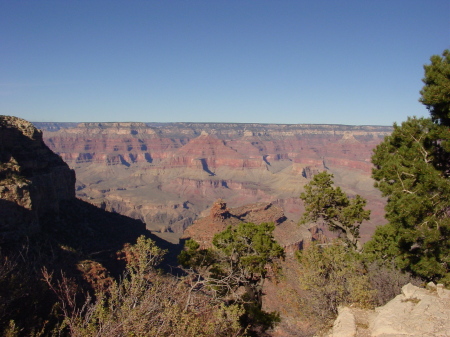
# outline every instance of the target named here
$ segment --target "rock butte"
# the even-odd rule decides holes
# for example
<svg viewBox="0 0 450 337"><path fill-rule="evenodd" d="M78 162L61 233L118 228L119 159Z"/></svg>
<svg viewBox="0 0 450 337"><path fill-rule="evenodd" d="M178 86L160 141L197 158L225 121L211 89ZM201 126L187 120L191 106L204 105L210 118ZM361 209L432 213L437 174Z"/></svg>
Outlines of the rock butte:
<svg viewBox="0 0 450 337"><path fill-rule="evenodd" d="M298 198L304 186L315 173L326 169L335 175L335 182L351 195L359 194L368 199L368 206L372 211L372 220L361 226L362 239L366 241L377 225L384 223L383 216L384 201L379 192L373 188L373 182L370 177L372 165L370 161L373 148L391 132L392 127L376 126L248 124L196 123L34 123L37 127L42 129L45 143L76 171L78 197L106 210L117 212L145 222L148 229L169 240L177 240L186 228L204 211L210 208L215 200L222 198L232 208L255 202L268 202L281 207L288 218L297 221L302 211L302 204Z"/></svg>
<svg viewBox="0 0 450 337"><path fill-rule="evenodd" d="M287 219L281 208L270 203L262 202L229 209L223 200L219 199L212 206L208 215L197 220L189 227L185 231L182 239L193 239L200 244L200 248L208 248L212 246L212 242L214 235L220 233L229 226L236 226L243 222L258 224L270 222L275 224L274 235L275 240L283 247L287 255L294 256L294 252L307 246L313 241L317 241L323 243L328 241L316 226L299 226L291 220Z"/></svg>

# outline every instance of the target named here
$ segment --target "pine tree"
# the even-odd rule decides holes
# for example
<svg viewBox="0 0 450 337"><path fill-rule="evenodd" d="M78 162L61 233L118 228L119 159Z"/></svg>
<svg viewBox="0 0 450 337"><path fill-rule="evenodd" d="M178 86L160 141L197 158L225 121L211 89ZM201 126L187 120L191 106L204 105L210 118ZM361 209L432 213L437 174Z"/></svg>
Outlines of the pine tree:
<svg viewBox="0 0 450 337"><path fill-rule="evenodd" d="M258 225L251 223L242 223L237 226L230 226L222 232L215 235L212 242L213 247L201 250L199 244L192 240L188 240L185 245L186 249L178 257L179 262L185 267L189 267L196 278L204 285L215 292L216 296L227 298L228 302L242 304L246 312L244 319L246 324L265 330L279 320L279 314L265 312L262 308L263 285L268 276L269 271L275 276L280 267L278 262L285 257L283 248L275 241L272 234L275 227L273 223L263 223Z"/></svg>
<svg viewBox="0 0 450 337"><path fill-rule="evenodd" d="M372 240L366 246L366 253L380 255L376 241L380 242L380 235L389 232L390 243L384 243L395 256L390 256L398 266L428 280L440 281L450 284L450 200L449 157L450 133L448 127L450 119L449 109L450 105L450 51L445 51L442 57L436 55L431 57L431 64L424 66L425 72L424 87L421 91L422 96L420 100L426 105L431 114L431 118L410 118L400 126L394 124L394 131L374 151L372 160L374 164L373 177L376 181L376 185L388 199L386 210L389 230L377 231Z"/></svg>
<svg viewBox="0 0 450 337"><path fill-rule="evenodd" d="M424 65L425 77L423 78L424 86L420 93L423 96L418 100L425 105L430 112L432 119L441 125L450 126L450 50L444 50L442 57L438 55L433 55L430 59L432 64Z"/></svg>
<svg viewBox="0 0 450 337"><path fill-rule="evenodd" d="M370 219L370 210L364 210L367 201L357 194L354 198L350 198L338 187L334 187L332 179L333 175L325 171L315 175L311 181L305 186L305 190L300 197L303 201L305 205L305 212L300 221L301 223L314 222L321 220L333 231L338 231L342 233L346 242L357 250L361 250L361 246L359 240L359 228L362 221Z"/></svg>

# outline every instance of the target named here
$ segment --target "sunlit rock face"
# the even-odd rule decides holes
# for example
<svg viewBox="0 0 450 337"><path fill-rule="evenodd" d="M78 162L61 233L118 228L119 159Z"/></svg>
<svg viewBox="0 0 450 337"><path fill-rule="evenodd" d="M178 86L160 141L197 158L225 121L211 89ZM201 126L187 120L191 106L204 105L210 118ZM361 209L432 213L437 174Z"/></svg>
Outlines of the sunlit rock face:
<svg viewBox="0 0 450 337"><path fill-rule="evenodd" d="M372 220L362 226L363 240L372 233L375 226L382 223L384 202L370 177L372 149L392 131L390 127L372 126L316 125L238 124L204 123L83 123L77 124L35 123L44 130L44 142L77 172L77 196L104 209L117 212L144 221L149 229L167 236L180 235L204 211L211 207L214 201L221 198L232 208L255 202L270 202L282 208L285 216L296 221L302 213L302 205L298 197L306 184L313 175L323 170L327 170L335 175L335 182L351 195L360 194L367 198L373 215Z"/></svg>
<svg viewBox="0 0 450 337"><path fill-rule="evenodd" d="M375 310L363 309L352 307L340 307L338 316L334 323L333 327L326 336L334 337L355 336L409 336L413 337L432 336L447 336L450 329L450 290L445 289L442 283L437 285L430 281L425 288L420 288L409 283L403 286L400 294L383 306L375 308Z"/></svg>

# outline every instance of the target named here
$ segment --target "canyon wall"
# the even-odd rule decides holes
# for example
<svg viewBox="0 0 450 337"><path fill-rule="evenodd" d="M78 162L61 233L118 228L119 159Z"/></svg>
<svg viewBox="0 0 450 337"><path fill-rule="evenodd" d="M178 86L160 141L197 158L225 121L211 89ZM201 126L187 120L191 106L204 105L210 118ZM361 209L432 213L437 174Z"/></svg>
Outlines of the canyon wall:
<svg viewBox="0 0 450 337"><path fill-rule="evenodd" d="M372 166L370 162L373 148L391 132L392 127L374 126L246 124L204 123L81 123L77 124L35 123L37 127L42 128L45 143L76 171L77 176L76 193L78 197L99 207L141 220L146 223L147 228L166 238L176 238L220 197L232 208L255 202L269 202L282 208L287 217L296 221L303 210L299 196L304 186L315 173L327 170L335 175L335 182L351 195L359 194L368 199L368 206L372 211L372 221L363 224L361 231L364 241L372 233L376 225L382 224L384 201L378 191L374 189L370 174Z"/></svg>
<svg viewBox="0 0 450 337"><path fill-rule="evenodd" d="M134 242L141 235L152 238L159 246L169 250L168 259L174 265L179 247L170 244L150 234L143 223L116 213L106 212L76 197L76 185L75 172L43 142L43 132L35 128L32 123L16 117L0 115L0 241L1 253L19 251L35 244L35 240L42 240L51 245L52 256L61 253L68 259L63 262L65 268L71 268L71 263L82 255L76 252L82 252L88 255L93 252L97 258L103 261L110 260L115 251L122 249L124 244ZM50 124L54 131L61 129L59 125ZM29 254L35 254L31 248Z"/></svg>
<svg viewBox="0 0 450 337"><path fill-rule="evenodd" d="M61 158L53 153L44 143L42 139L42 133L29 122L15 117L5 116L0 116L0 235L3 239L11 235L30 233L38 231L46 218L58 218L62 202L75 199L75 174Z"/></svg>

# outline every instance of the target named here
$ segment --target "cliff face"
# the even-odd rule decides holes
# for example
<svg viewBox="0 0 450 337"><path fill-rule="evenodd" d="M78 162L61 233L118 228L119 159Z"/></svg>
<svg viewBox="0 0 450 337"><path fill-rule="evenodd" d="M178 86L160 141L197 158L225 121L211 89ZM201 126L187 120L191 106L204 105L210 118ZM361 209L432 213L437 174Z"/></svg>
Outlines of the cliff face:
<svg viewBox="0 0 450 337"><path fill-rule="evenodd" d="M283 208L286 216L295 220L303 209L298 197L304 186L314 174L326 169L335 175L335 182L349 194L360 194L367 198L374 215L373 221L362 226L362 236L367 238L376 225L382 223L384 202L370 178L372 149L391 131L390 127L326 125L225 124L189 123L149 124L141 123L81 123L75 126L46 123L41 125L37 123L44 131L44 140L49 147L63 158L77 173L77 196L104 209L117 212L144 221L149 229L159 232L178 232L179 234L197 218L201 212L211 207L211 201L222 198L232 207L258 202L270 202Z"/></svg>
<svg viewBox="0 0 450 337"><path fill-rule="evenodd" d="M56 255L60 247L73 247L74 251L78 249L84 252L95 252L104 259L111 252L122 248L124 243L134 242L139 235L149 236L164 248L170 247L169 259L175 260L177 248L158 238L150 235L142 222L128 218L116 213L107 212L76 198L75 191L75 172L56 154L51 151L44 143L41 131L37 130L31 123L19 118L7 116L0 116L0 247L4 248L17 249L14 245L25 237L32 238L37 232L45 234L49 240L53 242L53 251ZM49 127L59 129L50 123ZM71 264L65 260L64 265ZM70 262L76 257L72 256Z"/></svg>
<svg viewBox="0 0 450 337"><path fill-rule="evenodd" d="M58 217L60 209L60 203L75 198L75 174L62 159L48 148L43 141L42 132L36 129L31 123L15 117L5 116L0 116L0 230L3 234L20 230L34 230L38 229L44 217Z"/></svg>
<svg viewBox="0 0 450 337"><path fill-rule="evenodd" d="M158 164L165 160L167 166L187 165L202 169L206 166L213 168L224 165L237 168L248 167L263 167L279 161L288 160L305 164L327 161L335 162L342 166L366 169L370 169L370 158L372 148L391 132L391 127L326 125L287 125L265 124L228 124L174 123L151 126L144 123L81 123L74 127L70 124L58 123L34 123L39 127L43 127L45 140L49 147L59 153L64 160L69 163L98 162L96 163L129 165L139 163Z"/></svg>

